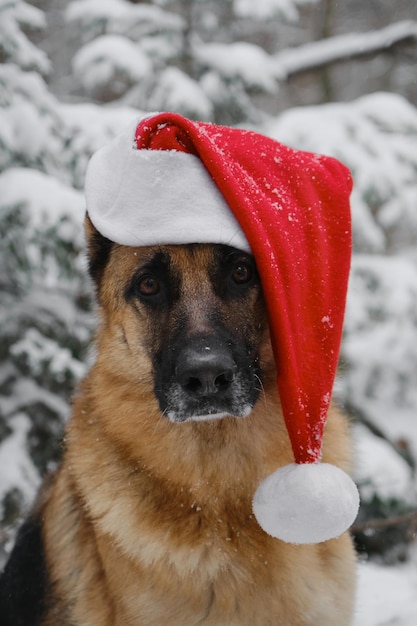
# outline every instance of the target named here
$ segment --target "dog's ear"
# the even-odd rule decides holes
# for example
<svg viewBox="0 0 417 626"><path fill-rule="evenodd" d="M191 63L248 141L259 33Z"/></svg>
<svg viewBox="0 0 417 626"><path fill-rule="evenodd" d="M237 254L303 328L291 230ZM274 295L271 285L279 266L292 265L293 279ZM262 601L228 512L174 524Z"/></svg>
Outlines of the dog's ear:
<svg viewBox="0 0 417 626"><path fill-rule="evenodd" d="M98 294L105 269L109 260L111 250L114 243L99 233L92 223L87 213L86 215L84 225L87 244L88 258L88 266L90 275L96 286Z"/></svg>

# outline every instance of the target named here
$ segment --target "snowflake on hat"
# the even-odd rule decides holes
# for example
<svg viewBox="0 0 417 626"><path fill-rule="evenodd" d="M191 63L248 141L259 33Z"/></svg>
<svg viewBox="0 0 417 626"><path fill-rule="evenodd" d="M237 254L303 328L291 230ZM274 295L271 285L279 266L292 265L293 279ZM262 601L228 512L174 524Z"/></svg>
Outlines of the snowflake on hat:
<svg viewBox="0 0 417 626"><path fill-rule="evenodd" d="M322 438L339 356L351 253L350 196L353 181L347 168L335 159L292 149L255 132L191 121L174 113L160 113L142 120L92 156L87 172L86 193L89 216L96 228L111 241L128 246L196 243L222 243L253 252L265 295L277 372L277 382L285 421L294 454L294 463L277 470L260 484L253 498L253 509L260 526L273 536L290 543L318 543L338 536L348 529L357 515L359 500L357 488L349 476L336 466L321 462Z"/></svg>

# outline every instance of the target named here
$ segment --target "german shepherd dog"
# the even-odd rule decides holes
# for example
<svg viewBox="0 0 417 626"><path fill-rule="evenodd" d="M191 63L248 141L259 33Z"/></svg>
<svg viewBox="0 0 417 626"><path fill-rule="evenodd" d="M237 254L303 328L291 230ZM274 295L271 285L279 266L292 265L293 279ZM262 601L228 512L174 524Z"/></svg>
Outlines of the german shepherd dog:
<svg viewBox="0 0 417 626"><path fill-rule="evenodd" d="M261 529L252 512L252 497L259 483L279 466L294 462L281 411L263 296L253 256L228 246L208 244L132 248L114 244L100 235L86 218L90 271L96 286L101 315L95 363L80 387L66 434L64 459L58 471L45 482L32 513L22 528L1 582L1 624L9 626L270 626L348 626L352 617L355 581L355 557L349 534L317 545L291 545L272 538ZM323 459L349 469L349 441L345 419L333 409L326 424Z"/></svg>

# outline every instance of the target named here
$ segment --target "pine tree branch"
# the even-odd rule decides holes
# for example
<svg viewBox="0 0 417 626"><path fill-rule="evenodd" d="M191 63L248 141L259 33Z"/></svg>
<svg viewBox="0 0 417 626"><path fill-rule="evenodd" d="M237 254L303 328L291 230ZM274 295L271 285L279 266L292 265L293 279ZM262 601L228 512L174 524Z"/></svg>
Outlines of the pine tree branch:
<svg viewBox="0 0 417 626"><path fill-rule="evenodd" d="M378 31L356 34L355 33L331 37L294 48L286 49L274 55L273 60L275 67L275 74L278 80L285 80L292 76L325 67L329 65L379 53L389 51L400 45L417 43L417 21L408 20L392 24Z"/></svg>
<svg viewBox="0 0 417 626"><path fill-rule="evenodd" d="M351 529L352 532L363 532L369 530L378 530L400 525L405 524L409 524L410 526L409 531L410 539L415 535L417 528L417 510L416 510L409 513L385 519L381 519L379 518L368 520L362 523L354 524Z"/></svg>

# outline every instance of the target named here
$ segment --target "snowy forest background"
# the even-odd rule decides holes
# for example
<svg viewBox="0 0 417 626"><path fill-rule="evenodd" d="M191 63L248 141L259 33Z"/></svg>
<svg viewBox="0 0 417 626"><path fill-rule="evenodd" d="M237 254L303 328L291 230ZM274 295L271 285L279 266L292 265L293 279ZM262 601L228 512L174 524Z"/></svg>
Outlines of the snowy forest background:
<svg viewBox="0 0 417 626"><path fill-rule="evenodd" d="M413 625L417 624L417 480L417 8L414 0L173 0L132 1L124 0L49 0L27 3L21 0L0 0L0 568L10 550L17 527L28 509L43 475L57 464L71 396L92 357L88 347L96 318L86 271L82 224L85 207L82 189L88 157L140 112L170 110L198 119L253 128L292 146L336 156L351 168L356 182L352 198L354 253L341 362L335 395L351 417L356 453L355 474L363 499L354 534L362 561L356 626Z"/></svg>

